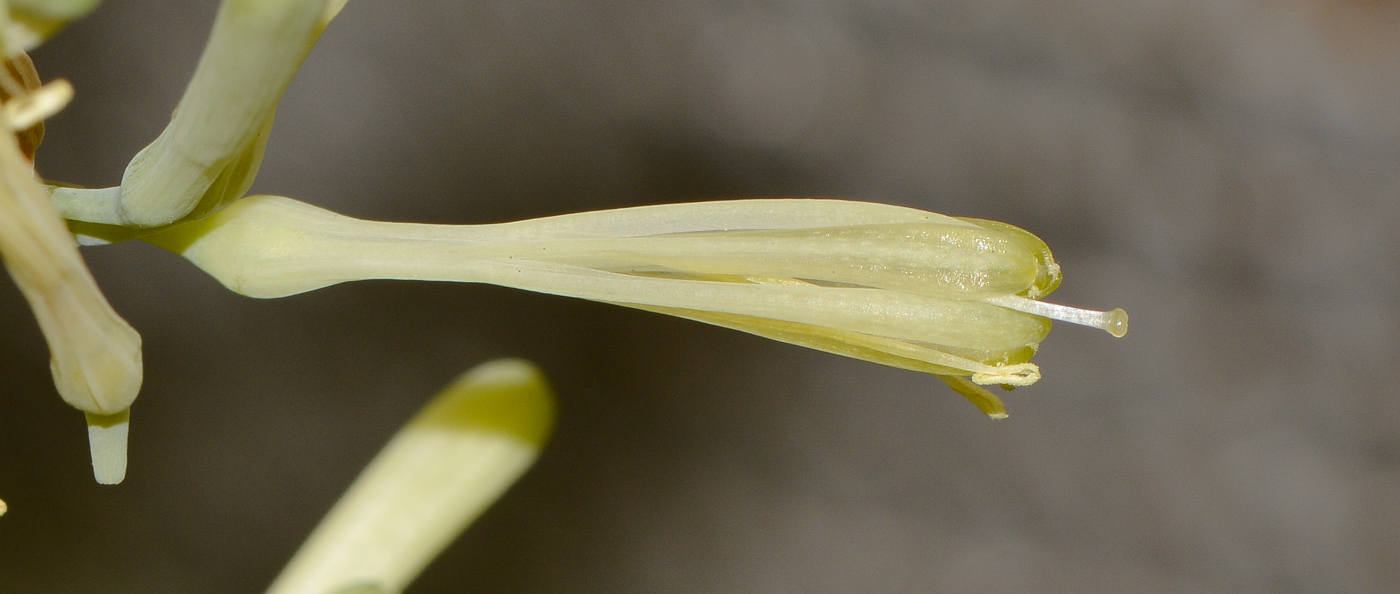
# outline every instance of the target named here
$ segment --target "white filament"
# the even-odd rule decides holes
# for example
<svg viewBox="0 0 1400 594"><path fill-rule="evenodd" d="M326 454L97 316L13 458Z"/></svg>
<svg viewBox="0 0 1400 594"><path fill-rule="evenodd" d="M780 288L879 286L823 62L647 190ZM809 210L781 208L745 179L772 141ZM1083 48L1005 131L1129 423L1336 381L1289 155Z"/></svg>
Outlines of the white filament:
<svg viewBox="0 0 1400 594"><path fill-rule="evenodd" d="M1084 309L1039 301L1017 296L996 296L981 299L985 302L1021 312L1041 316L1052 319L1101 329L1116 337L1123 337L1128 331L1128 316L1123 309L1115 309L1108 312Z"/></svg>

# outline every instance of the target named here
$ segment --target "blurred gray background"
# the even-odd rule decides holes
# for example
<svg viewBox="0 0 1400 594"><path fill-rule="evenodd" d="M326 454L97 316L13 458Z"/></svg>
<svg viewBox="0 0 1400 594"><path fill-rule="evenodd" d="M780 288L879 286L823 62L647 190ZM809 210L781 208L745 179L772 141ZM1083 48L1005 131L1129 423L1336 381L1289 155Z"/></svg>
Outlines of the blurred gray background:
<svg viewBox="0 0 1400 594"><path fill-rule="evenodd" d="M110 300L144 336L148 379L134 410L130 475L120 487L97 487L91 477L81 416L55 396L38 327L11 283L0 283L0 492L12 509L0 522L0 593L260 593L370 456L428 396L468 366L499 356L534 359L556 384L562 419L539 465L423 575L410 592L983 592L1400 592L1400 403L1395 386L1400 306L1400 4L1390 0L868 0L783 2L350 0L286 93L255 192L287 195L358 217L437 223L491 222L630 205L741 197L818 196L872 200L1010 222L1044 237L1066 270L1056 302L1130 311L1134 327L1126 340L1060 324L1037 356L1046 379L1006 396L1012 418L994 423L934 379L644 312L484 286L366 281L272 302L237 297L179 259L142 244L83 251ZM116 185L127 159L159 133L192 72L217 6L212 0L113 0L33 54L43 78L68 77L79 94L50 124L38 165L45 177L93 186Z"/></svg>

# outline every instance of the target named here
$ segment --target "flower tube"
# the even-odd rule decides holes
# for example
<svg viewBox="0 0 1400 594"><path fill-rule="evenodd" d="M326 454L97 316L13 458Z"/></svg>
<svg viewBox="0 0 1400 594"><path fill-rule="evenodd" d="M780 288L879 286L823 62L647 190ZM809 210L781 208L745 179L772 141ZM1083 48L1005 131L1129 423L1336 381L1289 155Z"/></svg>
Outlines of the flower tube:
<svg viewBox="0 0 1400 594"><path fill-rule="evenodd" d="M281 297L351 280L389 279L479 282L611 303L680 316L877 363L969 380L950 383L992 416L1005 416L997 398L976 385L1025 386L1039 380L1039 368L1029 361L1055 319L1095 326L1120 336L1126 331L1126 313L1086 311L1037 301L1060 283L1060 271L1045 245L1028 232L1000 223L954 218L903 207L834 200L747 200L654 206L568 215L496 225L428 225L357 220L279 196L250 197L207 219L177 225L142 239L181 255L236 292L253 297Z"/></svg>

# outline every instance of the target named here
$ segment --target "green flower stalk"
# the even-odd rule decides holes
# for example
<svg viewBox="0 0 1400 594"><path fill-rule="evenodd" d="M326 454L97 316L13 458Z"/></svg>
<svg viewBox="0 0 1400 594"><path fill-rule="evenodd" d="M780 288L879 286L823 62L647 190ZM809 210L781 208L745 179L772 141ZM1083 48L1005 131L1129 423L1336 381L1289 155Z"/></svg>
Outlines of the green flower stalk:
<svg viewBox="0 0 1400 594"><path fill-rule="evenodd" d="M1101 328L1119 337L1127 331L1127 315L1120 310L1096 312L1039 302L1060 283L1060 270L1043 242L1023 230L1000 223L950 217L902 207L835 200L748 200L655 206L568 215L498 225L428 225L357 220L286 198L258 195L205 219L173 226L142 239L179 254L237 293L260 298L283 297L346 281L388 279L478 282L623 305L702 321L816 349L941 376L991 416L1005 417L1004 407L980 385L1028 386L1040 378L1040 370L1029 360L1050 329L1050 318Z"/></svg>
<svg viewBox="0 0 1400 594"><path fill-rule="evenodd" d="M389 442L351 486L268 590L268 594L388 594L401 592L422 569L532 465L552 430L554 415L553 395L539 370L525 361L511 359L489 362L469 371L436 397Z"/></svg>

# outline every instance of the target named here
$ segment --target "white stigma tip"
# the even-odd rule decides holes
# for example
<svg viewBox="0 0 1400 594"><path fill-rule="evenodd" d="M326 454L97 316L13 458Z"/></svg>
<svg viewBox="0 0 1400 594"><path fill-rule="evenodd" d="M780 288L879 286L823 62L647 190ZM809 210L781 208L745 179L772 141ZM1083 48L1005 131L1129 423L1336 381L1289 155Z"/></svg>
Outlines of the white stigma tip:
<svg viewBox="0 0 1400 594"><path fill-rule="evenodd" d="M129 428L129 409L112 415L101 415L86 413L91 458L96 481L100 484L112 485L121 483L125 478L127 463L127 452Z"/></svg>
<svg viewBox="0 0 1400 594"><path fill-rule="evenodd" d="M1106 318L1106 323L1103 329L1115 337L1120 338L1125 336L1128 332L1129 320L1128 314L1123 309L1119 308L1108 312Z"/></svg>
<svg viewBox="0 0 1400 594"><path fill-rule="evenodd" d="M1097 328L1103 330L1116 337L1124 337L1128 329L1128 315L1123 309L1117 309L1107 312L1077 308L1034 300L1016 296L985 297L985 302L1009 309L1065 322Z"/></svg>

